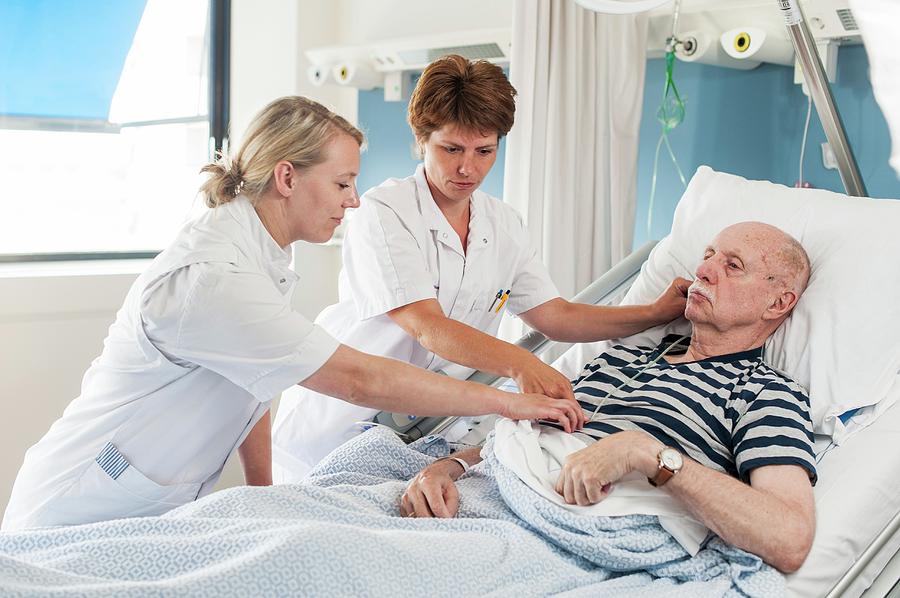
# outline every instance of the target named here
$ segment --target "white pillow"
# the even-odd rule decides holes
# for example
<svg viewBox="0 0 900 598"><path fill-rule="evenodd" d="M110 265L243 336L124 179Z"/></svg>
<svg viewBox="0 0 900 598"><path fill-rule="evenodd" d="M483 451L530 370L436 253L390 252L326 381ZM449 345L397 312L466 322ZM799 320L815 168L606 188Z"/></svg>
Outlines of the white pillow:
<svg viewBox="0 0 900 598"><path fill-rule="evenodd" d="M811 400L812 419L816 433L830 435L836 444L866 425L891 405L893 398L883 402L900 367L900 237L900 201L855 198L824 190L790 188L764 181L751 181L702 166L696 172L676 209L671 233L656 246L622 303L631 304L652 302L676 275L692 279L707 244L726 226L740 221L761 221L777 226L798 239L809 254L812 266L811 282L791 316L766 343L764 360L808 389ZM689 324L683 319L622 340L630 344L655 345L666 333L690 331ZM601 344L583 345L557 362L564 372L571 375L603 348ZM839 415L864 407L845 425Z"/></svg>

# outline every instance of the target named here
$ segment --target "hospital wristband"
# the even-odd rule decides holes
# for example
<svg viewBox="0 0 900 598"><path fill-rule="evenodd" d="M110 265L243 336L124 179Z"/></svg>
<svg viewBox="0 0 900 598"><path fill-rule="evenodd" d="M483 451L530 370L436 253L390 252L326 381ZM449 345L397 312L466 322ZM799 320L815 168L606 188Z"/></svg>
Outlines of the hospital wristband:
<svg viewBox="0 0 900 598"><path fill-rule="evenodd" d="M437 460L434 462L436 463L440 461L451 460L455 461L461 465L463 469L463 476L469 471L470 465L463 459L458 457L448 456L449 457L444 457Z"/></svg>

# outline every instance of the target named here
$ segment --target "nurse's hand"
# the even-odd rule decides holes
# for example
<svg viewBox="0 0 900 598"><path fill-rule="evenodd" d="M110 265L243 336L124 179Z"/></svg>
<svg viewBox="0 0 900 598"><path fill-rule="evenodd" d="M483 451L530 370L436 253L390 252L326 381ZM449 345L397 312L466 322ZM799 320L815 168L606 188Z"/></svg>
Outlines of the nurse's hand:
<svg viewBox="0 0 900 598"><path fill-rule="evenodd" d="M512 376L521 392L540 394L555 398L564 399L575 402L575 398L571 383L563 374L551 366L545 363L535 356L531 355L529 360L523 365L517 367L514 375Z"/></svg>
<svg viewBox="0 0 900 598"><path fill-rule="evenodd" d="M654 320L659 324L667 323L675 319L683 316L686 308L687 293L691 284L690 280L681 277L677 277L671 282L669 286L651 306L654 312Z"/></svg>
<svg viewBox="0 0 900 598"><path fill-rule="evenodd" d="M424 469L411 480L400 501L400 514L404 517L428 518L432 517L449 518L456 516L459 505L459 494L454 482L463 472L462 466L454 460L437 460Z"/></svg>
<svg viewBox="0 0 900 598"><path fill-rule="evenodd" d="M540 394L524 394L506 393L508 397L499 415L514 420L546 420L558 422L568 432L572 432L581 428L584 423L584 414L580 406L575 400L551 398Z"/></svg>

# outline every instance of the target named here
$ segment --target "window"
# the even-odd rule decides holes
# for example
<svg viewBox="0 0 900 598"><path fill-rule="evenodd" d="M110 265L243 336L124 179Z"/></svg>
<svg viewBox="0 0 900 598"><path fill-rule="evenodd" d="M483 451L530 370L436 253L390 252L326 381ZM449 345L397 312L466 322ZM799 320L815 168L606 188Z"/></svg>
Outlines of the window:
<svg viewBox="0 0 900 598"><path fill-rule="evenodd" d="M223 5L205 0L8 0L0 3L0 110L0 258L4 261L97 257L151 256L166 246L190 213L203 203L196 194L202 180L199 171L210 155L210 89L226 89L221 85L210 87L210 53L222 28L211 27L210 8Z"/></svg>

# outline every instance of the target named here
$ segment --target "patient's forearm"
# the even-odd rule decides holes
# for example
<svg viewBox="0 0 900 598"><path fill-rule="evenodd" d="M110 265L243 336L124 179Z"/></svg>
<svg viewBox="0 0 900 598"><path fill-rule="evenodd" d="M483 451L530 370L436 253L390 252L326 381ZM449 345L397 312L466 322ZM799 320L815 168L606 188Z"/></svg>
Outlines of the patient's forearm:
<svg viewBox="0 0 900 598"><path fill-rule="evenodd" d="M801 566L809 552L815 528L811 491L798 502L790 501L747 485L736 479L703 466L690 459L685 459L684 468L663 487L674 496L680 499L695 516L725 541L756 555L783 572L793 572ZM810 503L804 505L804 498Z"/></svg>
<svg viewBox="0 0 900 598"><path fill-rule="evenodd" d="M463 459L471 466L478 464L482 461L481 452L481 447L473 447L455 452L452 456Z"/></svg>
<svg viewBox="0 0 900 598"><path fill-rule="evenodd" d="M272 484L271 428L271 419L270 414L268 410L254 427L238 448L238 452L244 474L246 484L252 486L264 486Z"/></svg>

